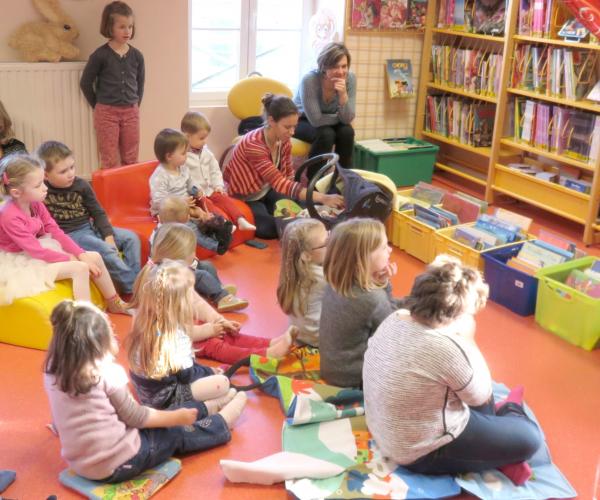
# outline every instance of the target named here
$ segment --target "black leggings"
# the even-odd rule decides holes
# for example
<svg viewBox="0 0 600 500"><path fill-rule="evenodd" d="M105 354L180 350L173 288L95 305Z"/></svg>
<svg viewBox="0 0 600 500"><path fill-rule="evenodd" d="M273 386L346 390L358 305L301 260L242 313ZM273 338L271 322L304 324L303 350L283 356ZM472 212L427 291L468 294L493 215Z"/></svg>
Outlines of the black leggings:
<svg viewBox="0 0 600 500"><path fill-rule="evenodd" d="M311 143L311 147L308 158L331 152L335 145L335 151L339 156L339 162L342 167L347 168L352 168L352 156L354 144L354 130L351 125L339 123L332 126L313 127L305 117L301 117L295 131L294 137L300 140ZM309 180L318 172L322 165L316 165L307 170L306 174Z"/></svg>
<svg viewBox="0 0 600 500"><path fill-rule="evenodd" d="M275 218L273 215L275 208L275 203L282 199L286 199L287 197L271 189L260 200L252 201L246 201L254 216L256 228L256 237L264 239L276 239L278 236L275 222Z"/></svg>

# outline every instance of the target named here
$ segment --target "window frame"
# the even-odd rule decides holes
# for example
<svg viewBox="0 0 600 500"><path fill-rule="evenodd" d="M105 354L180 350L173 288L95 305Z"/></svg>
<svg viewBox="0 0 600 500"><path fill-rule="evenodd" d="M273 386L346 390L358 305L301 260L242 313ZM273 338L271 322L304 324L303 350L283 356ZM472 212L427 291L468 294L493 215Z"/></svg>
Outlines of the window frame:
<svg viewBox="0 0 600 500"><path fill-rule="evenodd" d="M257 32L258 0L241 0L241 7L239 61L239 71L238 80L256 71L256 57L251 57L256 51ZM189 0L189 20L188 25L189 55L188 59L189 69L189 99L191 107L226 106L229 89L218 91L193 91L191 79L192 55L192 18L193 0ZM301 57L306 49L305 39L308 34L308 25L314 0L302 0Z"/></svg>

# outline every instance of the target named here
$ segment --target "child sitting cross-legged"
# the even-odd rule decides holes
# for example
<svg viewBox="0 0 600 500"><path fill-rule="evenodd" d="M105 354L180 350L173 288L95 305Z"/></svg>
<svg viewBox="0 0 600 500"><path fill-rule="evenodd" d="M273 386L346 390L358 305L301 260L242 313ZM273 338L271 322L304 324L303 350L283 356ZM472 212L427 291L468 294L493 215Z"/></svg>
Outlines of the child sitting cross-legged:
<svg viewBox="0 0 600 500"><path fill-rule="evenodd" d="M157 216L162 199L168 196L178 196L186 198L188 202L190 216L196 220L187 222L195 233L199 245L222 256L228 249L232 238L233 223L223 219L217 220L215 216L196 205L201 196L199 196L199 189L194 184L189 171L185 164L188 145L188 141L185 135L175 129L164 129L157 134L154 144L155 155L160 162L152 174L149 180L151 203L151 214Z"/></svg>
<svg viewBox="0 0 600 500"><path fill-rule="evenodd" d="M91 276L106 301L109 312L127 314L127 306L118 295L103 261L98 253L85 251L60 229L43 203L47 193L43 170L37 158L25 155L9 155L0 161L0 191L10 198L0 209L0 303L9 304L15 299L34 295L52 289L55 281L68 279L72 280L74 299L91 301L89 280Z"/></svg>
<svg viewBox="0 0 600 500"><path fill-rule="evenodd" d="M200 297L196 295L195 306L195 318L197 324L192 328L190 336L194 341L196 356L213 359L231 364L252 354L258 354L271 357L283 357L289 352L295 336L296 328L292 326L282 335L274 339L251 336L240 333L240 323L233 321L229 321L215 311ZM150 272L152 267L172 259L176 259L193 269L195 261L195 242L193 233L186 225L176 223L164 224L157 230L152 248L151 262L142 271L142 275Z"/></svg>
<svg viewBox="0 0 600 500"><path fill-rule="evenodd" d="M219 312L229 312L244 309L249 305L247 300L236 296L237 288L234 284L222 285L215 267L210 261L195 259L193 264L195 276L195 288L196 292L214 304ZM184 197L168 196L162 200L158 215L159 224L152 234L150 240L152 246L157 229L166 223L178 223L185 225L190 219L188 203ZM174 236L171 240L170 247L167 251L167 257L176 260L186 260L189 256L189 242L183 235L180 239L178 235L184 232L181 228L171 231ZM185 235L189 236L188 230Z"/></svg>
<svg viewBox="0 0 600 500"><path fill-rule="evenodd" d="M75 160L72 152L65 144L55 141L47 141L38 147L37 156L45 163L45 183L49 190L44 203L61 229L85 250L98 252L102 257L107 269L121 294L132 294L134 281L140 269L141 250L139 237L132 231L112 226L103 208L99 203L89 182L75 175Z"/></svg>
<svg viewBox="0 0 600 500"><path fill-rule="evenodd" d="M208 449L227 442L231 437L229 429L243 405L232 402L211 415L207 404L190 401L166 412L139 405L129 392L126 372L115 360L118 346L106 316L92 304L84 302L62 301L52 312L51 319L53 334L44 365L44 386L49 400L53 421L61 442L62 456L76 473L88 479L114 483L130 480L144 471L160 464L175 454L189 453Z"/></svg>
<svg viewBox="0 0 600 500"><path fill-rule="evenodd" d="M185 264L175 261L166 261L158 265L147 264L136 279L133 305L136 309L132 330L127 338L130 372L133 384L142 403L158 409L167 409L192 401L204 401L209 414L220 412L229 426L239 417L247 401L246 394L230 389L229 380L216 369L195 363L192 346L193 322L203 301L193 290L193 274ZM229 433L225 427L218 438L228 440Z"/></svg>
<svg viewBox="0 0 600 500"><path fill-rule="evenodd" d="M233 221L240 230L256 230L255 226L248 221L230 197L226 193L221 170L217 161L213 154L206 145L207 139L211 131L211 126L207 119L201 112L189 112L185 114L181 122L181 129L189 141L189 147L185 164L188 168L194 185L198 188L198 196L207 211L220 215Z"/></svg>

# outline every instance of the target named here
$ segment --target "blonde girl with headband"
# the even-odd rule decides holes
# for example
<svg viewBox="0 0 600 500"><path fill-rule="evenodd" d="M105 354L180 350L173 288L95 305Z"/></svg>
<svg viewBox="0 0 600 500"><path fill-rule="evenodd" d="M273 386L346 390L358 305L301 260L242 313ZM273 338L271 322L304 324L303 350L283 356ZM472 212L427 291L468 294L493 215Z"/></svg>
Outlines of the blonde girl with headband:
<svg viewBox="0 0 600 500"><path fill-rule="evenodd" d="M218 313L202 298L194 293L194 325L191 330L191 335L196 356L211 359L230 364L254 354L276 358L285 356L289 351L292 344L295 329L290 327L284 334L274 339L253 336L240 333L240 326L238 322L228 320ZM156 232L152 248L151 261L142 272L146 274L152 266L159 265L167 260L176 260L182 262L193 270L197 262L195 255L196 245L194 232L184 224L170 223L161 225Z"/></svg>
<svg viewBox="0 0 600 500"><path fill-rule="evenodd" d="M192 402L171 411L162 411L139 405L129 392L126 372L115 360L118 350L116 339L105 314L90 303L63 301L54 308L51 317L53 334L44 365L44 385L49 401L54 425L57 429L61 444L61 455L76 473L88 479L112 483L126 481L178 454L196 452L222 444L230 440L231 435L229 429L234 413L225 407L216 415L209 416L207 406L199 402Z"/></svg>
<svg viewBox="0 0 600 500"><path fill-rule="evenodd" d="M128 338L128 356L132 381L142 403L157 409L166 409L192 401L204 401L210 415L226 409L228 425L232 425L242 411L247 401L245 393L238 393L229 387L229 379L211 368L195 363L191 339L196 295L193 289L194 278L190 269L181 262L167 260L158 265L153 265L141 273L136 281L134 303L136 310L132 330Z"/></svg>
<svg viewBox="0 0 600 500"><path fill-rule="evenodd" d="M323 266L328 238L328 232L322 222L311 218L302 218L294 221L286 227L282 240L282 251L280 272L277 290L277 298L282 311L288 315L290 324L298 329L297 339L302 343L315 347L319 347L319 324L321 313L321 306L324 289L326 284L323 273Z"/></svg>
<svg viewBox="0 0 600 500"><path fill-rule="evenodd" d="M59 228L43 203L47 193L43 170L37 158L25 155L10 155L0 162L1 191L10 199L0 208L0 304L9 304L15 299L34 295L54 288L54 281L68 279L73 282L73 295L76 300L90 300L89 276L95 282L106 301L108 312L126 314L127 306L119 297L101 257L97 252L87 252L82 249Z"/></svg>
<svg viewBox="0 0 600 500"><path fill-rule="evenodd" d="M324 272L327 283L323 298L320 325L320 344L321 376L329 384L344 387L361 387L363 359L369 339L383 320L400 306L400 302L392 297L390 279L396 272L396 265L389 262L391 251L383 224L377 220L365 218L354 218L335 226L330 236L324 262Z"/></svg>

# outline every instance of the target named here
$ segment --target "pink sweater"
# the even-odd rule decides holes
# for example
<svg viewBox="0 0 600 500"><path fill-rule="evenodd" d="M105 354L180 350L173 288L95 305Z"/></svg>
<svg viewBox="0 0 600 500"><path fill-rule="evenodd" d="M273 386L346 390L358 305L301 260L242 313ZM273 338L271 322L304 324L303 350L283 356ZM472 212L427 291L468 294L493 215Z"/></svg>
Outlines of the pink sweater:
<svg viewBox="0 0 600 500"><path fill-rule="evenodd" d="M64 251L76 257L84 252L77 244L60 229L42 202L31 202L31 214L24 213L19 205L10 200L0 208L0 250L8 252L26 252L30 257L51 263L68 261L70 255L44 248L37 239L47 234L60 243Z"/></svg>
<svg viewBox="0 0 600 500"><path fill-rule="evenodd" d="M54 424L60 436L62 456L76 473L84 477L95 480L104 479L111 475L115 469L133 457L139 451L140 445L139 431L134 427L142 427L148 416L149 410L139 405L133 400L127 386L128 380L125 370L113 361L108 359L99 365L100 382L85 395L72 396L63 392L54 383L54 376L44 374L44 384L50 404Z"/></svg>

